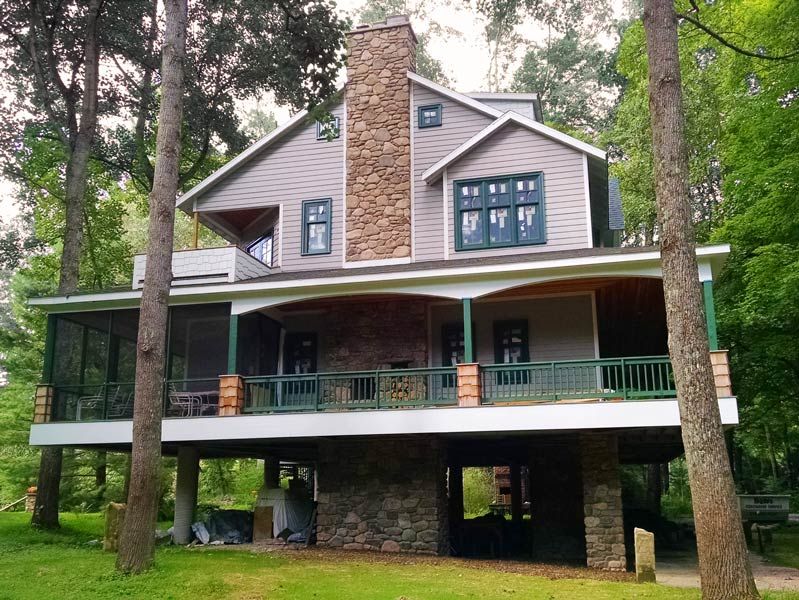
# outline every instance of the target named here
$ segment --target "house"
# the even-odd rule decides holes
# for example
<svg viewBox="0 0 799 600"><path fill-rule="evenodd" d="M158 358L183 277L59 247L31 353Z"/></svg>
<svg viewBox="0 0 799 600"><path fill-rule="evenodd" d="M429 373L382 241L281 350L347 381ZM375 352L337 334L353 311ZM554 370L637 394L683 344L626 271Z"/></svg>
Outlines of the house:
<svg viewBox="0 0 799 600"><path fill-rule="evenodd" d="M342 94L329 102L332 120L318 123L302 111L177 200L178 207L227 239L229 246L181 251L174 255L164 401L163 453L178 456L175 539L187 541L196 497L198 459L258 457L272 474L280 464L300 466L312 482L318 509L316 540L321 546L423 553L476 553L578 561L600 569L625 569L626 554L619 465L668 461L682 453L678 405L667 345L659 249L618 247L619 197L609 199L606 157L602 150L545 125L535 94L460 94L414 73L415 36L405 16L350 32L348 81ZM144 258L136 257L132 288L34 299L30 302L48 312L48 341L43 382L38 389L30 444L130 451L135 347ZM512 516L507 521L464 519L462 473L467 466L508 467ZM737 404L729 385L726 353L717 348L711 285L730 249L719 245L697 248L698 278L703 282L720 411L726 428L738 423ZM522 487L529 493L531 514L523 514Z"/></svg>

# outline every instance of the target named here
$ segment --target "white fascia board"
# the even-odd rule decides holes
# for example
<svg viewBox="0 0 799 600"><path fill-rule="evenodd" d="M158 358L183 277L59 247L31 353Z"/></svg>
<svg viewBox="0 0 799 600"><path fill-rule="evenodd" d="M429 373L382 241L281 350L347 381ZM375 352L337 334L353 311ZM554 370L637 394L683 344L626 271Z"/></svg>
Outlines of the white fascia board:
<svg viewBox="0 0 799 600"><path fill-rule="evenodd" d="M352 274L339 277L329 277L271 281L267 278L256 282L239 281L234 283L199 286L173 287L170 292L170 304L187 304L211 295L220 301L224 298L232 299L245 294L282 291L301 291L310 288L330 288L349 285L411 281L419 283L437 279L490 276L496 277L508 274L535 273L568 269L577 270L599 266L643 266L659 262L661 251L654 249L647 252L552 259L504 264L494 264L463 266L454 265L441 268L364 274L358 274L356 269L349 270ZM30 305L39 306L45 310L64 312L70 309L70 305L90 305L94 303L103 303L105 309L111 305L131 304L140 298L141 291L127 291L33 298L28 301ZM700 264L706 261L723 259L731 250L728 244L696 248Z"/></svg>
<svg viewBox="0 0 799 600"><path fill-rule="evenodd" d="M407 71L407 75L410 80L439 94L471 108L477 111L492 117L497 118L502 115L502 111L489 106L473 98L440 85L411 71Z"/></svg>
<svg viewBox="0 0 799 600"><path fill-rule="evenodd" d="M177 199L176 207L183 209L188 201L206 191L231 173L245 164L263 149L267 147L307 117L308 111L303 109L286 122L252 145Z"/></svg>
<svg viewBox="0 0 799 600"><path fill-rule="evenodd" d="M446 407L408 410L374 410L320 413L306 413L165 419L162 423L162 442L167 443L269 440L382 435L513 433L645 428L678 427L681 423L678 404L674 398L648 401L602 402L579 404L556 403L521 406ZM34 446L50 446L130 444L132 440L132 422L127 421L34 424L31 428L29 443ZM722 425L735 425L739 422L736 397L718 399Z"/></svg>
<svg viewBox="0 0 799 600"><path fill-rule="evenodd" d="M426 170L422 175L422 179L429 184L435 182L441 175L444 169L459 159L487 139L499 129L510 123L514 123L568 146L585 154L604 160L606 156L605 152L600 149L512 111L507 111L499 118L474 135Z"/></svg>
<svg viewBox="0 0 799 600"><path fill-rule="evenodd" d="M466 95L472 98L479 100L523 100L525 101L538 99L538 93L517 93L471 92Z"/></svg>

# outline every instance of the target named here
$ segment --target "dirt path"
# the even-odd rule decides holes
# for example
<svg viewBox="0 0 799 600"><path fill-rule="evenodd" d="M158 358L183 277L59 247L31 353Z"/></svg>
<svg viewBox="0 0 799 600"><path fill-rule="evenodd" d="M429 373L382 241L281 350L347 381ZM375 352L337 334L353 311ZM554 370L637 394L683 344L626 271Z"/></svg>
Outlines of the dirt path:
<svg viewBox="0 0 799 600"><path fill-rule="evenodd" d="M685 554L669 554L657 558L657 580L660 584L678 587L699 587L699 578L697 564L697 559L695 553ZM787 567L776 566L766 561L759 555L750 552L750 559L758 590L791 591L799 591L799 570Z"/></svg>

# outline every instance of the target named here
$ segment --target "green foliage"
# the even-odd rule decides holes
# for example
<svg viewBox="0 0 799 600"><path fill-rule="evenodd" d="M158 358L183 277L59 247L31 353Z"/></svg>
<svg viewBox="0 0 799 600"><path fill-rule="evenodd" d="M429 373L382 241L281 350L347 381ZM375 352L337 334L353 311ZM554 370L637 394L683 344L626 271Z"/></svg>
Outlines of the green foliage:
<svg viewBox="0 0 799 600"><path fill-rule="evenodd" d="M259 490L263 483L264 472L263 465L254 459L215 459L202 461L199 494L199 502L207 504L211 504L228 508L237 508L252 509Z"/></svg>
<svg viewBox="0 0 799 600"><path fill-rule="evenodd" d="M467 518L471 518L483 515L488 513L491 505L495 500L494 473L492 467L470 467L463 469L463 495L464 513Z"/></svg>

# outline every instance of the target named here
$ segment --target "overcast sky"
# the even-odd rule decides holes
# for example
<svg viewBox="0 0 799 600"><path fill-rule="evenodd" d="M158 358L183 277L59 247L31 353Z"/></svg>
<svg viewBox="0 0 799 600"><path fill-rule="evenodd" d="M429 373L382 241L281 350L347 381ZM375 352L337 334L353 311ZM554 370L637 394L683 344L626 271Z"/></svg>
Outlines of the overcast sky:
<svg viewBox="0 0 799 600"><path fill-rule="evenodd" d="M428 6L431 13L440 25L456 30L459 34L432 38L428 46L429 54L443 62L448 77L457 91L467 92L484 90L489 64L488 50L483 35L483 23L475 12L469 9L467 3L461 0L432 0ZM0 220L7 222L16 212L13 202L13 189L10 183L0 179ZM363 0L338 0L337 5L340 12L354 19L354 15L363 4ZM287 107L273 107L279 124L285 121L290 116ZM543 40L544 32L525 31L525 35L530 41ZM427 31L427 23L413 22L414 29L419 33ZM613 0L617 17L622 13L623 0ZM614 41L606 38L598 41L608 46ZM523 49L519 48L519 56L523 54Z"/></svg>

